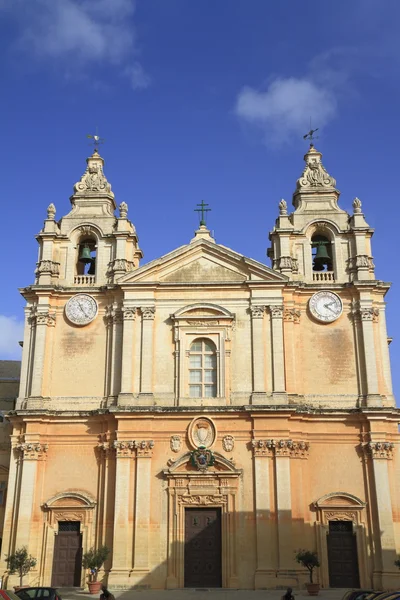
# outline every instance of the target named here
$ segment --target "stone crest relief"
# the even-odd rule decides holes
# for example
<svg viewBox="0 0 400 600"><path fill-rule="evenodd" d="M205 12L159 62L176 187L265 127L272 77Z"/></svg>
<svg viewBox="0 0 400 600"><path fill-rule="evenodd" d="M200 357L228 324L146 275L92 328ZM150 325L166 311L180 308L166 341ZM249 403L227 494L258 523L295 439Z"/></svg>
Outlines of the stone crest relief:
<svg viewBox="0 0 400 600"><path fill-rule="evenodd" d="M194 419L191 423L189 427L188 435L190 443L194 449L200 447L207 448L211 447L214 443L216 439L216 429L214 423L207 417L200 417Z"/></svg>
<svg viewBox="0 0 400 600"><path fill-rule="evenodd" d="M230 452L234 449L235 441L234 437L231 435L225 435L222 440L222 444L224 451L229 452Z"/></svg>
<svg viewBox="0 0 400 600"><path fill-rule="evenodd" d="M170 447L172 451L176 453L180 451L182 446L182 440L181 436L176 434L177 435L172 435L170 439Z"/></svg>

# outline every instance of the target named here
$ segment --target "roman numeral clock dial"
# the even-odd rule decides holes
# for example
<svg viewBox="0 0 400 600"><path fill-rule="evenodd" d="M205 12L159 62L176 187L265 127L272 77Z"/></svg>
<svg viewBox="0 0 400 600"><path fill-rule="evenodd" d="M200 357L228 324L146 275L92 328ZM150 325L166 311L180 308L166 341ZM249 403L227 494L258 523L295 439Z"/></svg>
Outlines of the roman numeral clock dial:
<svg viewBox="0 0 400 600"><path fill-rule="evenodd" d="M77 294L68 300L65 306L65 315L71 323L82 326L88 324L94 320L97 315L98 309L96 300L91 296L87 294Z"/></svg>
<svg viewBox="0 0 400 600"><path fill-rule="evenodd" d="M309 301L309 310L314 318L321 322L330 323L338 319L343 311L342 301L338 295L329 291L321 291L314 294Z"/></svg>

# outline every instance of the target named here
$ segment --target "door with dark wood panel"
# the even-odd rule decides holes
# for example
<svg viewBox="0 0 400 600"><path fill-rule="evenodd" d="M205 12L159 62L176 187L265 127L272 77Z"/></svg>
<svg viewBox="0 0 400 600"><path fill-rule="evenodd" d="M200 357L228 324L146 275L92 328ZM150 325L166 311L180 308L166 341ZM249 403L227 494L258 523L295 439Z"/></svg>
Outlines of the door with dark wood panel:
<svg viewBox="0 0 400 600"><path fill-rule="evenodd" d="M337 588L356 588L360 587L356 538L353 532L353 525L351 521L329 521L329 533L327 537L328 545L329 583L330 587Z"/></svg>
<svg viewBox="0 0 400 600"><path fill-rule="evenodd" d="M81 583L82 537L80 530L80 522L72 522L64 521L59 523L59 530L55 538L54 557L53 561L52 580L51 586L55 587L79 587Z"/></svg>
<svg viewBox="0 0 400 600"><path fill-rule="evenodd" d="M217 508L206 508L202 509L194 508L185 509L185 538L184 561L184 583L185 587L206 588L221 587L222 583L221 562L221 509Z"/></svg>

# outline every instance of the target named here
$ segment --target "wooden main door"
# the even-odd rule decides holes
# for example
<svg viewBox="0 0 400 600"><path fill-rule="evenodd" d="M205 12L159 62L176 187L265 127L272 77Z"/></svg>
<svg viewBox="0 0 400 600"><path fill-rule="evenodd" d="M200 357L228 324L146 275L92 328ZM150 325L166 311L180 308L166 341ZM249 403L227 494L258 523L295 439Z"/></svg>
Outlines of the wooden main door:
<svg viewBox="0 0 400 600"><path fill-rule="evenodd" d="M51 585L54 587L80 587L81 583L82 540L82 536L80 532L80 522L75 522L61 521L59 524L59 530L55 540L54 554L52 576L52 581Z"/></svg>
<svg viewBox="0 0 400 600"><path fill-rule="evenodd" d="M222 583L221 562L221 508L207 508L202 509L192 508L187 508L185 511L185 538L184 561L184 586L189 587L204 588L221 587Z"/></svg>
<svg viewBox="0 0 400 600"><path fill-rule="evenodd" d="M360 586L358 564L356 537L353 533L353 525L351 521L331 521L329 524L328 547L329 579L329 586L335 588L357 588Z"/></svg>

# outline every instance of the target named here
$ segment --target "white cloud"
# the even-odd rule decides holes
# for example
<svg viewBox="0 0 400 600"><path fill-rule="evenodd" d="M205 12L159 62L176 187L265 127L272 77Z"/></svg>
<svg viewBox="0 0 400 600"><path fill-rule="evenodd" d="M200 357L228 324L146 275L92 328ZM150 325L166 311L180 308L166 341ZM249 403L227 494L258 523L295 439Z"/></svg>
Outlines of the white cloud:
<svg viewBox="0 0 400 600"><path fill-rule="evenodd" d="M260 128L263 133L265 142L269 145L285 142L294 136L298 137L308 130L311 116L313 124L321 128L329 122L336 114L337 102L333 91L310 78L278 78L271 82L265 91L259 90L249 87L243 87L238 96L235 109L236 114L244 121Z"/></svg>
<svg viewBox="0 0 400 600"><path fill-rule="evenodd" d="M0 314L0 359L20 358L21 354L21 349L18 344L19 341L23 339L23 334L24 324L15 317L8 317Z"/></svg>
<svg viewBox="0 0 400 600"><path fill-rule="evenodd" d="M125 73L129 79L133 89L144 89L148 87L151 83L151 79L145 72L141 64L136 61L133 64L125 69Z"/></svg>
<svg viewBox="0 0 400 600"><path fill-rule="evenodd" d="M19 49L41 60L56 62L57 66L64 64L69 72L72 67L81 70L96 64L102 66L107 64L119 67L122 75L129 68L140 69L142 74L142 82L147 76L148 84L150 80L135 58L137 53L136 34L133 19L135 7L134 0L28 0L13 0L13 4L0 4L0 9L16 19L20 26L20 34L16 42ZM135 89L147 87L143 85L135 85Z"/></svg>

